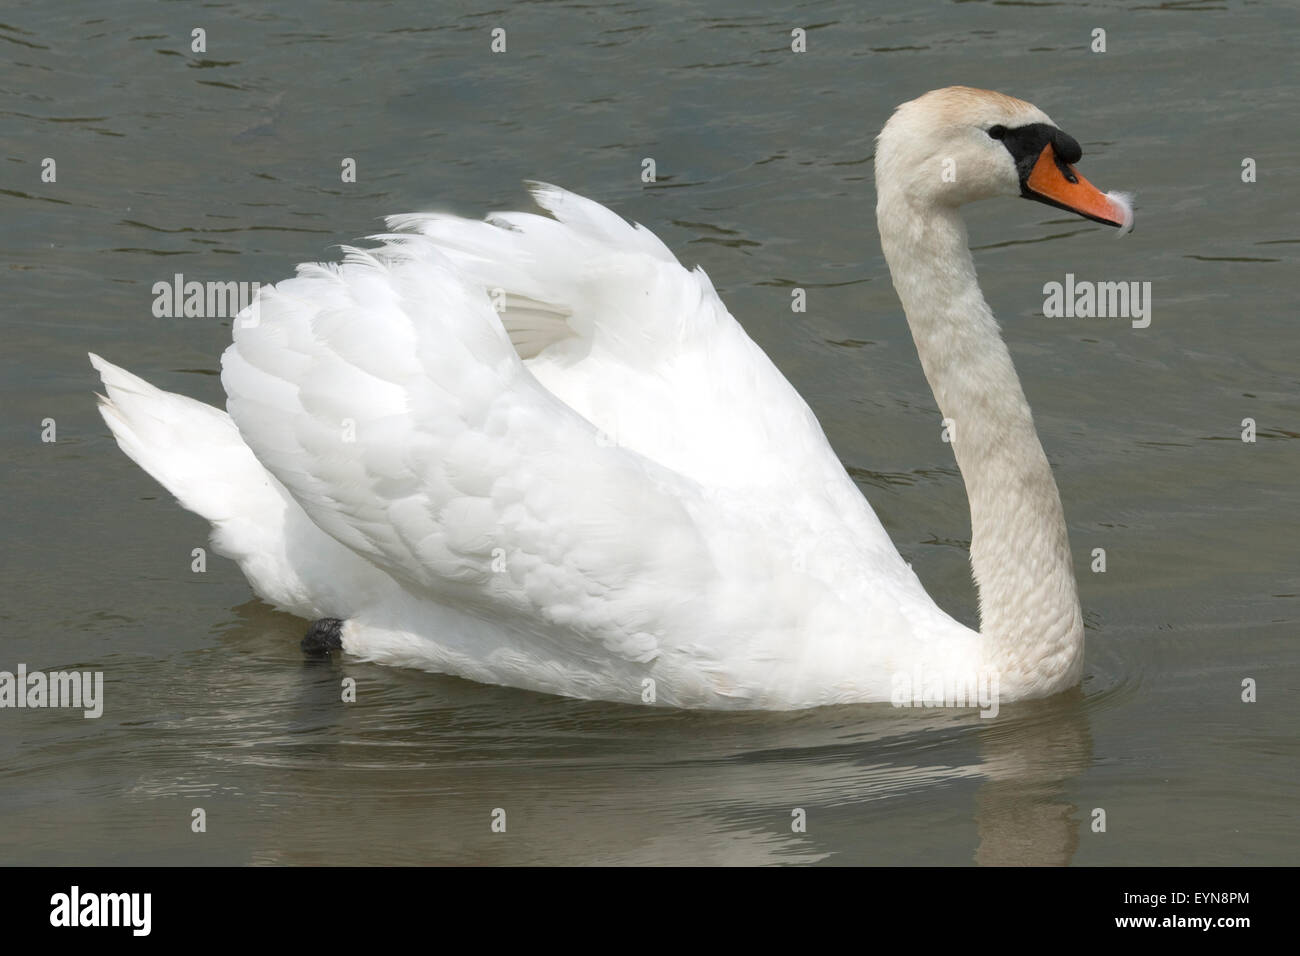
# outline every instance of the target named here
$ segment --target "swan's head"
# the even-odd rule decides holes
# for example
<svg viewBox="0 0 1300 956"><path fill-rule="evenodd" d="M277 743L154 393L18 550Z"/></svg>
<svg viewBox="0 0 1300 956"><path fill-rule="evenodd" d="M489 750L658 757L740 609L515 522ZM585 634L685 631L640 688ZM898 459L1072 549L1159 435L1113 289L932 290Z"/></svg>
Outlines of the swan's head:
<svg viewBox="0 0 1300 956"><path fill-rule="evenodd" d="M1083 154L1079 144L1034 105L996 92L963 87L950 87L929 92L898 107L878 137L875 165L881 211L891 202L954 207L971 201L1002 196L1019 196L1064 209L1127 232L1134 222L1131 204L1124 194L1102 193L1073 169Z"/></svg>

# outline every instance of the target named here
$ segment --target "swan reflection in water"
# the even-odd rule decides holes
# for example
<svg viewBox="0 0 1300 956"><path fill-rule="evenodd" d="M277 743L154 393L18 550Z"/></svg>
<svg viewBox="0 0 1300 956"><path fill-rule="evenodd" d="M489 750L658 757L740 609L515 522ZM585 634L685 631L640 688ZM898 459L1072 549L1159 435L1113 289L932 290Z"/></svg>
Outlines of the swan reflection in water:
<svg viewBox="0 0 1300 956"><path fill-rule="evenodd" d="M237 858L252 863L766 864L783 863L1068 865L1089 820L1069 799L1070 783L1091 761L1087 698L1078 690L1041 701L1003 704L993 720L973 710L897 709L889 705L850 705L787 713L710 713L576 701L346 660L302 661L292 640L294 621L253 600L235 609L239 621L222 629L213 651L187 655L184 679L168 682L177 697L159 709L187 715L166 727L169 759L151 760L133 795L136 800L187 800L222 791L223 840L237 847ZM506 834L491 832L491 813L506 810ZM344 678L355 679L355 703L343 703ZM793 831L795 808L806 811L806 832Z"/></svg>

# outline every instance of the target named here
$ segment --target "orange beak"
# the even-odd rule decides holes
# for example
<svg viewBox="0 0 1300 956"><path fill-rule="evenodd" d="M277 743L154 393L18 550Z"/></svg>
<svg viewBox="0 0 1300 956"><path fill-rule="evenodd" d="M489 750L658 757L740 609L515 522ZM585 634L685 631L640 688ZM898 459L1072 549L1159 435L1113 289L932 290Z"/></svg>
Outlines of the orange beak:
<svg viewBox="0 0 1300 956"><path fill-rule="evenodd" d="M1127 220L1131 225L1131 213L1098 190L1067 163L1059 159L1050 142L1043 148L1024 185L1027 197L1076 213L1087 218L1104 224L1123 227Z"/></svg>

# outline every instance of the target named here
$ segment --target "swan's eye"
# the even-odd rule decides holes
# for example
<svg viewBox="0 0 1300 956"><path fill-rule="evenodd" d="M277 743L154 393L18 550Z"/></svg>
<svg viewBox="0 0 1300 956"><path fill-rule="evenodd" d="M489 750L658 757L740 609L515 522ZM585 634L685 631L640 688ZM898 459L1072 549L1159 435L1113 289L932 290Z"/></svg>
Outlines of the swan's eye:
<svg viewBox="0 0 1300 956"><path fill-rule="evenodd" d="M999 140L1003 139L1007 131L1006 127L1002 125L994 125L987 130L988 135L993 138Z"/></svg>

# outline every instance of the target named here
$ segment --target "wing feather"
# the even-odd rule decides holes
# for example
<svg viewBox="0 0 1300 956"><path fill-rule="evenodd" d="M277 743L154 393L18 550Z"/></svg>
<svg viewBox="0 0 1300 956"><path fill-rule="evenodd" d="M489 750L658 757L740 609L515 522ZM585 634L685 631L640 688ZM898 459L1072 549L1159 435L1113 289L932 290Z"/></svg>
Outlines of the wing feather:
<svg viewBox="0 0 1300 956"><path fill-rule="evenodd" d="M601 444L596 428L542 387L526 369L481 290L467 284L430 242L407 242L347 258L341 266L303 268L297 277L263 291L252 326L237 320L234 342L222 359L230 415L252 450L323 530L409 587L444 603L510 619L519 630L547 629L584 636L628 660L653 660L666 624L661 598L664 593L687 593L713 574L706 549L686 503L700 495L692 483L628 449Z"/></svg>

